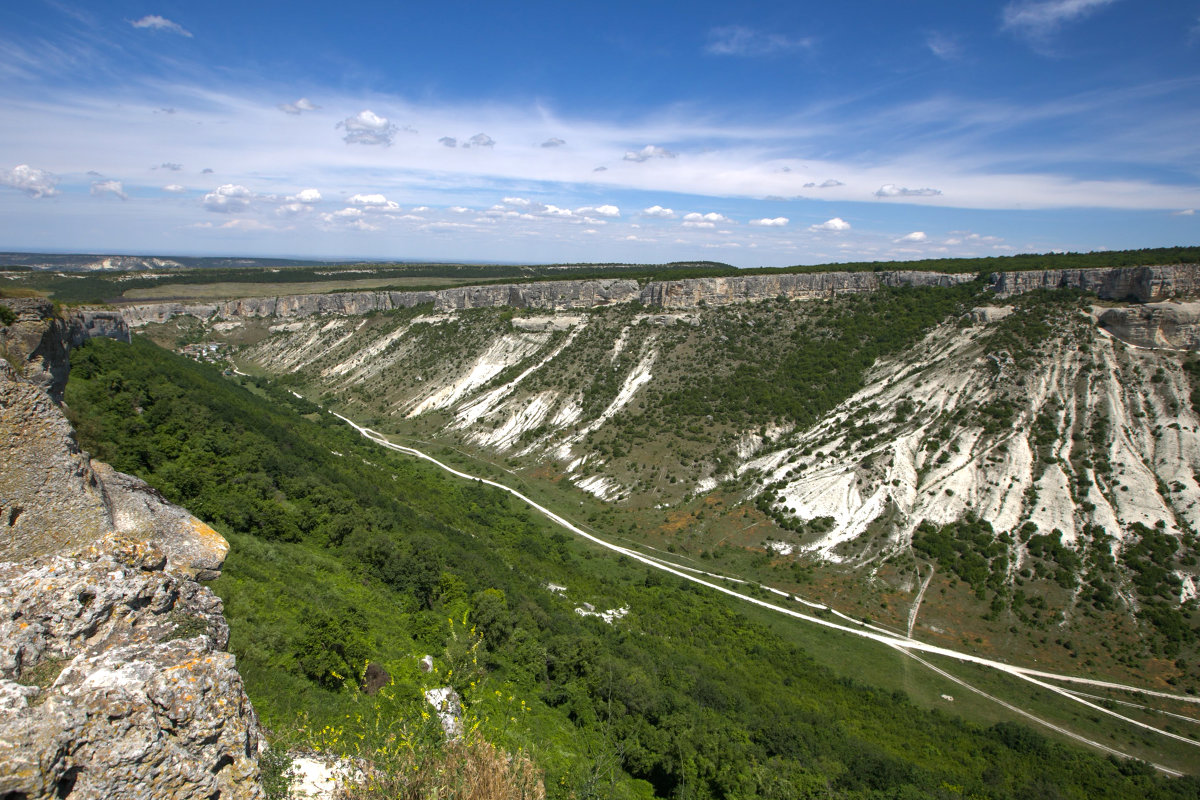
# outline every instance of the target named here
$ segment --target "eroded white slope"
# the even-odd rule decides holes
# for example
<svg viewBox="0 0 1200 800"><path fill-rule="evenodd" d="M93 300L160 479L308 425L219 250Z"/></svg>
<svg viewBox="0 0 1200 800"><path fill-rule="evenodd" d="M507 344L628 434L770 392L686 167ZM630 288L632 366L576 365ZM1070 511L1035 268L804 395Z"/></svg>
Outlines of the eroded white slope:
<svg viewBox="0 0 1200 800"><path fill-rule="evenodd" d="M773 493L774 507L803 520L831 518L830 529L789 545L834 561L867 557L862 548L847 547L884 516L892 525L891 548L905 545L921 520L944 524L975 512L998 532L1013 531L1030 520L1045 534L1058 529L1065 543L1074 544L1091 524L1120 539L1135 521L1179 535L1184 524L1196 526L1200 512L1200 438L1188 398L1188 384L1174 355L1130 348L1094 333L1088 321L1071 323L1088 346L1080 348L1070 335L1049 339L1033 363L1016 365L1006 353L988 349L990 321L959 331L948 325L934 331L913 351L875 366L866 387L788 445L740 465L737 473L760 473L759 489ZM997 427L980 408L1004 401L1013 405L1011 424ZM1039 413L1053 421L1053 429L1038 436L1035 428ZM847 440L866 426L878 432L857 443ZM1105 454L1113 468L1104 476L1093 467ZM897 414L907 400L912 410Z"/></svg>

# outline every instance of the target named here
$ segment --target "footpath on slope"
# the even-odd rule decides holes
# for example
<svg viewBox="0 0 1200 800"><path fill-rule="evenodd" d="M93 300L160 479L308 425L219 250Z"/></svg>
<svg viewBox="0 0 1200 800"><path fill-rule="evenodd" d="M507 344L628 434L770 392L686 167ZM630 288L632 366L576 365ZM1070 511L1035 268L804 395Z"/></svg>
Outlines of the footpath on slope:
<svg viewBox="0 0 1200 800"><path fill-rule="evenodd" d="M680 568L597 537L520 492L501 483L460 471L415 448L393 443L376 431L359 425L343 415L329 411L364 437L380 446L427 461L456 477L481 483L504 491L523 501L555 523L581 538L648 566L752 604L796 619L878 642L917 658L911 651L917 651L991 668L1031 683L1098 712L1139 728L1197 747L1199 742L1128 717L1084 699L1076 694L1038 679L1078 683L1186 702L1200 704L1200 698L1155 691L1129 685L1020 667L912 639L853 619L829 606L800 599L772 587L763 586L767 591L783 597L791 597L809 607L832 614L852 624L847 625L776 605L704 579L686 568ZM1069 731L1055 724L1013 706L935 668L922 659L916 658L919 662L971 690L1048 728L1107 753L1131 759L1135 757L1100 742ZM1177 777L1183 774L1177 770L1151 762L1152 766L1166 774ZM722 580L742 581L710 573L701 573Z"/></svg>

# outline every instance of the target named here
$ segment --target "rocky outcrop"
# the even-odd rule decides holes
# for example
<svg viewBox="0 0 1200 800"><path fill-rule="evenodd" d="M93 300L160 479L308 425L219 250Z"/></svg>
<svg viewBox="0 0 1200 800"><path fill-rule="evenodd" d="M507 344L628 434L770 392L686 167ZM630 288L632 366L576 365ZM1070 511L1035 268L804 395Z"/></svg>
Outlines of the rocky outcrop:
<svg viewBox="0 0 1200 800"><path fill-rule="evenodd" d="M228 633L220 601L208 588L163 570L168 558L153 545L111 536L71 556L46 556L18 564L0 564L0 797L25 798L262 798L257 767L258 723L227 647Z"/></svg>
<svg viewBox="0 0 1200 800"><path fill-rule="evenodd" d="M1200 303L1156 303L1140 306L1102 309L1097 309L1097 319L1099 326L1125 342L1141 347L1186 350L1200 350Z"/></svg>
<svg viewBox="0 0 1200 800"><path fill-rule="evenodd" d="M1091 292L1103 299L1144 303L1183 297L1195 297L1200 295L1200 264L1177 264L1177 265L1057 270L1043 270L996 273L990 276L990 282L996 294L1005 297L1040 289L1073 288Z"/></svg>
<svg viewBox="0 0 1200 800"><path fill-rule="evenodd" d="M0 798L261 798L257 757L258 723L226 647L229 634L219 598L194 580L218 575L229 546L219 534L182 509L171 505L143 481L91 460L78 444L58 402L67 375L69 348L92 335L129 336L121 317L104 312L58 316L45 301L4 301L16 317L0 330L5 359L0 360Z"/></svg>
<svg viewBox="0 0 1200 800"><path fill-rule="evenodd" d="M141 541L153 542L167 555L169 569L200 579L216 577L229 546L219 534L184 510L167 503L158 492L140 480L93 460L79 447L73 430L56 401L65 385L69 348L94 334L128 338L128 330L119 317L106 315L55 317L46 301L28 301L17 307L17 321L0 330L0 339L6 346L7 360L0 360L0 560L17 560L79 547L113 531Z"/></svg>
<svg viewBox="0 0 1200 800"><path fill-rule="evenodd" d="M48 390L53 399L60 399L69 371L69 349L92 337L107 337L129 342L130 331L120 312L101 310L75 311L57 315L51 302L42 298L32 299L5 299L2 304L14 313L15 319L10 325L0 327L0 355L25 379Z"/></svg>
<svg viewBox="0 0 1200 800"><path fill-rule="evenodd" d="M639 300L645 306L669 308L692 308L782 298L790 300L807 300L824 298L842 294L858 294L875 291L886 286L948 286L971 281L975 276L968 274L948 274L913 271L888 272L827 272L823 273L754 275L651 282L640 292Z"/></svg>

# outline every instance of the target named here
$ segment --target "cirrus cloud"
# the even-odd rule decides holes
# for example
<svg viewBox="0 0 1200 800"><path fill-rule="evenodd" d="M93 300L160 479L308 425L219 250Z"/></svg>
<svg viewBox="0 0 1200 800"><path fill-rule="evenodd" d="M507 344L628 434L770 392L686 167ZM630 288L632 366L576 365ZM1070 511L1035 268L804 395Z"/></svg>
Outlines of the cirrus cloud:
<svg viewBox="0 0 1200 800"><path fill-rule="evenodd" d="M90 192L91 196L101 196L110 194L122 200L128 200L128 196L124 191L122 183L116 180L92 181Z"/></svg>
<svg viewBox="0 0 1200 800"><path fill-rule="evenodd" d="M665 148L654 145L647 145L639 151L627 151L624 155L623 160L639 163L652 159L664 158L669 159L675 158L676 154Z"/></svg>
<svg viewBox="0 0 1200 800"><path fill-rule="evenodd" d="M926 188L913 189L905 187L901 187L894 184L884 184L873 194L877 197L883 198L898 197L929 197L942 195L941 190L926 187Z"/></svg>
<svg viewBox="0 0 1200 800"><path fill-rule="evenodd" d="M147 15L137 20L129 21L134 28L170 32L189 38L194 36L179 24L175 22L158 15Z"/></svg>
<svg viewBox="0 0 1200 800"><path fill-rule="evenodd" d="M319 107L314 104L304 96L293 103L287 103L279 104L278 108L288 114L295 115L299 115L303 112L319 110Z"/></svg>

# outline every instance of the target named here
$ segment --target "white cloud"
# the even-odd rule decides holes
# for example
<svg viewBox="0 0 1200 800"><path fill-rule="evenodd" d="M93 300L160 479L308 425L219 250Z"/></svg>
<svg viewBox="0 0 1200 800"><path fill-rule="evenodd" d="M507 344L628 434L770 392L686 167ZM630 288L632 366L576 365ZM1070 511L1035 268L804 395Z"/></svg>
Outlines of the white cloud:
<svg viewBox="0 0 1200 800"><path fill-rule="evenodd" d="M347 207L338 211L321 215L321 219L328 223L339 222L349 220L360 220L364 215L363 210L359 208Z"/></svg>
<svg viewBox="0 0 1200 800"><path fill-rule="evenodd" d="M165 31L192 38L192 34L179 24L163 17L158 15L148 15L136 20L129 22L134 28Z"/></svg>
<svg viewBox="0 0 1200 800"><path fill-rule="evenodd" d="M668 219L672 219L676 217L675 213L672 209L663 207L659 205L655 205L642 210L642 214L645 216Z"/></svg>
<svg viewBox="0 0 1200 800"><path fill-rule="evenodd" d="M288 114L297 115L307 111L313 111L320 108L306 98L302 97L293 103L288 103L280 104L278 108Z"/></svg>
<svg viewBox="0 0 1200 800"><path fill-rule="evenodd" d="M1191 216L1195 214L1195 209L1187 208L1173 213L1173 216Z"/></svg>
<svg viewBox="0 0 1200 800"><path fill-rule="evenodd" d="M803 188L831 188L845 185L842 181L834 179L828 179L820 183L810 182L803 185Z"/></svg>
<svg viewBox="0 0 1200 800"><path fill-rule="evenodd" d="M817 224L810 226L810 230L817 231L830 231L837 232L851 230L851 225L840 217L836 217L830 219L823 223Z"/></svg>
<svg viewBox="0 0 1200 800"><path fill-rule="evenodd" d="M655 158L675 158L676 154L665 148L654 145L647 145L639 151L627 151L624 155L623 160L640 163ZM597 168L598 172L602 168Z"/></svg>
<svg viewBox="0 0 1200 800"><path fill-rule="evenodd" d="M935 56L947 61L960 59L962 53L962 47L957 38L946 34L935 32L928 35L926 39L926 45Z"/></svg>
<svg viewBox="0 0 1200 800"><path fill-rule="evenodd" d="M232 219L220 225L221 229L253 231L275 230L272 226L266 224L258 220L242 218L244 219Z"/></svg>
<svg viewBox="0 0 1200 800"><path fill-rule="evenodd" d="M542 142L540 146L543 148L555 148L560 147L566 144L564 140L556 137L552 137Z"/></svg>
<svg viewBox="0 0 1200 800"><path fill-rule="evenodd" d="M896 240L898 242L906 242L910 243L917 242L923 242L927 240L927 235L921 231L914 231Z"/></svg>
<svg viewBox="0 0 1200 800"><path fill-rule="evenodd" d="M465 147L471 146L478 147L493 147L496 143L491 137L484 133L478 133L471 137L467 142L462 145Z"/></svg>
<svg viewBox="0 0 1200 800"><path fill-rule="evenodd" d="M336 127L345 129L346 134L343 138L347 144L377 145L390 146L397 131L398 127L386 118L382 117L367 109L338 123Z"/></svg>
<svg viewBox="0 0 1200 800"><path fill-rule="evenodd" d="M606 204L595 207L586 207L577 209L577 213L582 214L591 214L602 217L611 218L615 218L620 217L620 210L616 205Z"/></svg>
<svg viewBox="0 0 1200 800"><path fill-rule="evenodd" d="M350 204L358 206L386 208L398 206L393 202L388 200L384 195L376 193L370 194L363 194L359 193L352 196L347 200Z"/></svg>
<svg viewBox="0 0 1200 800"><path fill-rule="evenodd" d="M1085 16L1117 0L1027 0L1023 2L1013 2L1006 6L1003 12L1004 27L1037 37L1049 35L1064 23Z"/></svg>
<svg viewBox="0 0 1200 800"><path fill-rule="evenodd" d="M312 211L312 206L310 205L298 202L289 202L279 207L276 213L282 216L294 216Z"/></svg>
<svg viewBox="0 0 1200 800"><path fill-rule="evenodd" d="M185 187L179 184L169 184L162 187L163 191L171 193L183 193L187 191Z"/></svg>
<svg viewBox="0 0 1200 800"><path fill-rule="evenodd" d="M202 203L207 210L220 213L240 212L249 208L253 193L244 186L232 184L225 184L204 196Z"/></svg>
<svg viewBox="0 0 1200 800"><path fill-rule="evenodd" d="M444 146L450 148L455 148L458 144L457 140L454 137L444 136L440 138L439 137L438 142Z"/></svg>
<svg viewBox="0 0 1200 800"><path fill-rule="evenodd" d="M302 190L292 197L287 198L290 201L305 204L312 204L320 202L322 198L320 191L314 188L308 188Z"/></svg>
<svg viewBox="0 0 1200 800"><path fill-rule="evenodd" d="M731 224L732 220L716 212L711 212L703 214L696 212L692 212L684 215L683 219L688 222L694 222L705 221L711 223L716 223L721 222Z"/></svg>
<svg viewBox="0 0 1200 800"><path fill-rule="evenodd" d="M789 219L785 217L777 217L775 218L766 218L750 220L749 223L750 225L766 227L782 227L788 225Z"/></svg>
<svg viewBox="0 0 1200 800"><path fill-rule="evenodd" d="M810 38L790 38L780 34L763 32L741 26L733 25L714 28L709 32L709 41L705 48L706 52L714 55L749 56L763 56L810 48L814 41Z"/></svg>
<svg viewBox="0 0 1200 800"><path fill-rule="evenodd" d="M0 185L7 186L24 192L35 198L48 197L58 194L56 187L57 180L55 176L46 171L23 164L17 166L10 170L0 169Z"/></svg>
<svg viewBox="0 0 1200 800"><path fill-rule="evenodd" d="M706 221L687 220L682 223L683 227L699 229L715 229L715 223Z"/></svg>
<svg viewBox="0 0 1200 800"><path fill-rule="evenodd" d="M127 200L128 197L124 190L121 182L116 180L92 181L90 192L92 196L102 196L106 194L110 194L115 196L122 200Z"/></svg>
<svg viewBox="0 0 1200 800"><path fill-rule="evenodd" d="M885 184L874 193L876 197L884 198L887 197L924 197L939 196L943 193L939 189L928 188L912 189L898 186L894 184Z"/></svg>
<svg viewBox="0 0 1200 800"><path fill-rule="evenodd" d="M515 197L505 197L502 201L503 205L521 208L528 208L534 205L533 201L525 198Z"/></svg>

